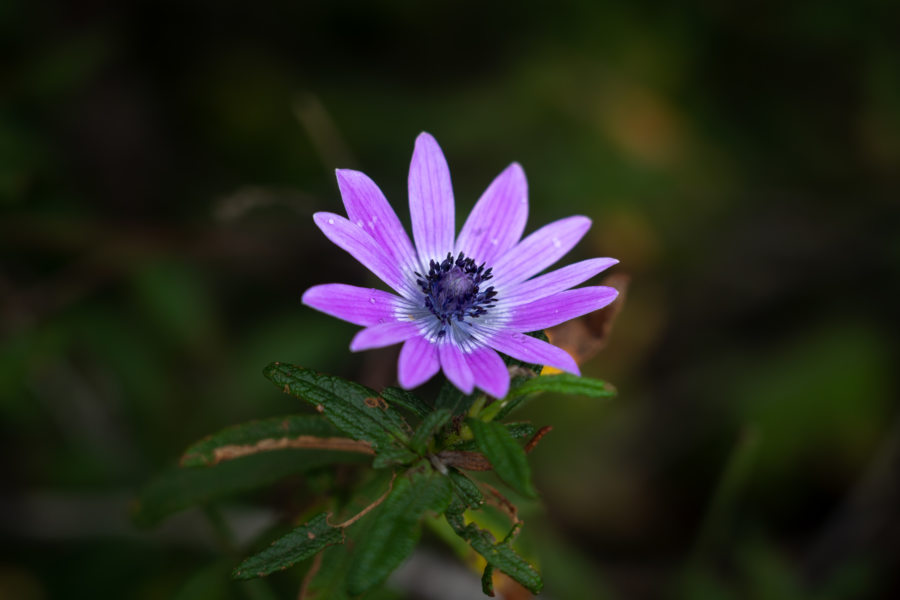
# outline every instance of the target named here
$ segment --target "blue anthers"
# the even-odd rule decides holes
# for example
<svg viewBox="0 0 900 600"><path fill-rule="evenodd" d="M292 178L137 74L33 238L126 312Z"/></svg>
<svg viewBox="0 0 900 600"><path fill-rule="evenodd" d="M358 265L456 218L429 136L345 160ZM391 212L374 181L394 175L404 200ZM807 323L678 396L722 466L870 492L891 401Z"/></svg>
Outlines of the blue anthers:
<svg viewBox="0 0 900 600"><path fill-rule="evenodd" d="M492 304L496 302L496 292L492 285L481 291L480 287L482 283L492 278L492 268L485 269L485 263L477 266L473 259L466 257L461 251L455 260L450 252L441 263L431 259L429 272L425 277L416 271L417 283L425 294L424 305L440 322L442 326L437 337L443 337L446 333L446 329L454 318L460 322L465 322L465 318L477 318L485 314Z"/></svg>

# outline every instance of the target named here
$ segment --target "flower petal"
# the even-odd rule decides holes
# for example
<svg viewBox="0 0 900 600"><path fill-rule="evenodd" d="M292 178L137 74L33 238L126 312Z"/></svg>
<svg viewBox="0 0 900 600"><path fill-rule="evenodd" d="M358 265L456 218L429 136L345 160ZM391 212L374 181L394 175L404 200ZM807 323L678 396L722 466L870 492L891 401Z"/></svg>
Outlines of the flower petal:
<svg viewBox="0 0 900 600"><path fill-rule="evenodd" d="M591 222L586 216L573 216L549 224L531 234L497 260L493 266L494 279L492 283L497 288L522 282L553 264L572 249L589 229Z"/></svg>
<svg viewBox="0 0 900 600"><path fill-rule="evenodd" d="M618 260L610 258L596 258L578 262L523 282L505 292L501 300L504 306L511 306L531 302L571 288L580 284L613 265L618 264Z"/></svg>
<svg viewBox="0 0 900 600"><path fill-rule="evenodd" d="M314 215L314 221L329 240L350 254L365 267L398 292L402 292L406 285L398 264L383 250L375 240L360 227L345 218L333 213L319 212Z"/></svg>
<svg viewBox="0 0 900 600"><path fill-rule="evenodd" d="M398 363L398 379L401 386L405 389L415 388L432 378L440 369L440 365L437 346L421 336L415 336L405 342L400 353Z"/></svg>
<svg viewBox="0 0 900 600"><path fill-rule="evenodd" d="M501 331L494 334L487 343L493 348L513 358L527 362L550 366L579 375L580 373L578 366L572 357L563 350L546 342L521 333L506 331Z"/></svg>
<svg viewBox="0 0 900 600"><path fill-rule="evenodd" d="M358 332L350 343L350 350L354 352L393 345L407 340L418 334L418 327L415 322L407 321L390 321L371 326Z"/></svg>
<svg viewBox="0 0 900 600"><path fill-rule="evenodd" d="M439 345L438 348L441 366L445 375L451 383L466 394L470 394L473 390L474 386L474 377L466 359L466 355L452 342L448 341Z"/></svg>
<svg viewBox="0 0 900 600"><path fill-rule="evenodd" d="M463 252L478 263L486 262L488 266L520 240L525 227L528 212L527 183L523 169L518 163L511 163L489 186L478 201L467 219L457 240L455 253Z"/></svg>
<svg viewBox="0 0 900 600"><path fill-rule="evenodd" d="M611 303L619 293L614 288L602 286L593 286L564 291L527 304L517 306L510 310L511 318L505 325L511 329L526 332L542 330L551 327L601 308Z"/></svg>
<svg viewBox="0 0 900 600"><path fill-rule="evenodd" d="M508 369L502 358L491 348L483 347L475 350L465 356L474 378L475 385L495 398L503 398L509 392L510 378Z"/></svg>
<svg viewBox="0 0 900 600"><path fill-rule="evenodd" d="M337 169L336 174L339 187L349 220L360 226L406 271L411 272L419 269L418 258L408 236L397 215L378 186L366 175L362 172L344 169Z"/></svg>
<svg viewBox="0 0 900 600"><path fill-rule="evenodd" d="M410 210L414 240L424 269L432 259L439 260L452 251L455 231L455 210L453 193L448 166L441 150L434 138L428 133L423 132L417 137L410 168L408 182Z"/></svg>
<svg viewBox="0 0 900 600"><path fill-rule="evenodd" d="M390 293L376 289L335 283L314 286L305 291L301 299L303 303L322 312L360 326L371 326L394 319L394 312L398 302L403 303L402 299Z"/></svg>

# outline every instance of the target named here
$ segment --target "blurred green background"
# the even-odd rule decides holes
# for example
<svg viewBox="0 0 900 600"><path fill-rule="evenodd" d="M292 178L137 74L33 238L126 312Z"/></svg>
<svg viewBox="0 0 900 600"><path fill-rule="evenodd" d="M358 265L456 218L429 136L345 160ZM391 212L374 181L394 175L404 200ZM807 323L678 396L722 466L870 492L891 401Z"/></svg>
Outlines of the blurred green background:
<svg viewBox="0 0 900 600"><path fill-rule="evenodd" d="M629 296L607 347L584 367L584 373L614 382L621 394L612 401L543 397L522 416L556 427L531 457L545 505L526 517L550 598L900 598L900 423L898 419L900 260L900 4L883 2L652 3L310 2L5 2L0 5L0 527L0 598L264 598L266 589L228 582L229 559L198 510L151 531L137 529L128 518L129 505L141 484L175 462L187 444L230 423L303 410L260 376L270 360L291 361L379 386L393 382L393 351L352 355L346 350L355 328L300 305L300 293L315 282L372 283L366 271L314 229L312 212L341 209L333 168L358 167L376 180L406 222L406 174L415 136L424 129L437 136L449 160L461 219L493 177L514 159L524 166L530 184L530 229L570 214L588 214L595 226L566 262L593 256L616 256L631 279ZM247 537L286 516L316 483L292 480L234 504L229 524ZM301 571L272 577L276 597L295 597ZM410 577L395 582L400 597L427 597ZM426 548L458 574L437 543L426 540Z"/></svg>

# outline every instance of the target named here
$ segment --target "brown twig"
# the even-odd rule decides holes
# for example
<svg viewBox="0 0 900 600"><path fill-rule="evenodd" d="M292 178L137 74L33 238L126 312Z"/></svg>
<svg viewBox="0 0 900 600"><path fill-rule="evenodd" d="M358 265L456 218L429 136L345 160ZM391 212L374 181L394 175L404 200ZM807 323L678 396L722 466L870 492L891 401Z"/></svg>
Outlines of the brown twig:
<svg viewBox="0 0 900 600"><path fill-rule="evenodd" d="M253 444L239 445L228 445L219 447L214 450L212 459L206 464L213 466L222 462L261 452L286 449L311 449L352 452L374 455L374 450L368 442L338 437L321 437L304 435L293 438L269 438L261 440ZM188 455L183 458L182 462L194 456Z"/></svg>
<svg viewBox="0 0 900 600"><path fill-rule="evenodd" d="M349 519L341 523L333 525L329 523L332 527L339 528L344 528L348 527L360 519L383 502L392 490L394 480L396 479L396 472L390 482L387 490L376 500L367 506L361 511Z"/></svg>
<svg viewBox="0 0 900 600"><path fill-rule="evenodd" d="M436 455L437 459L446 466L450 466L465 470L474 471L488 471L494 469L485 455L479 452L469 451L444 450ZM530 453L547 433L552 430L552 426L546 426L538 430L536 434L525 444L524 449L526 453Z"/></svg>
<svg viewBox="0 0 900 600"><path fill-rule="evenodd" d="M320 569L322 561L322 552L319 552L315 557L310 568L304 576L298 596L298 600L307 600L308 596L308 588L313 578Z"/></svg>

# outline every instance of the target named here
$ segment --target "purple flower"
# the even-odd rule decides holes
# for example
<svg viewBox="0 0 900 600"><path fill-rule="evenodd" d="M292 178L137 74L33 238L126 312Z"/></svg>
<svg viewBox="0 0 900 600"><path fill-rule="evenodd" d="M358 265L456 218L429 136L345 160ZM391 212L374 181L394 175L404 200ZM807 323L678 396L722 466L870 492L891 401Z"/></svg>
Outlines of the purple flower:
<svg viewBox="0 0 900 600"><path fill-rule="evenodd" d="M398 365L399 383L408 390L425 382L441 370L458 389L470 394L475 386L495 397L503 398L509 390L509 372L497 351L523 361L547 365L578 374L578 366L568 353L546 342L527 336L524 332L542 330L608 305L617 295L616 289L600 286L571 289L619 261L607 257L587 260L535 277L571 250L590 228L590 219L578 215L551 223L522 239L528 208L526 179L521 166L514 162L495 179L479 199L455 240L454 198L448 166L440 148L432 136L423 132L416 140L408 181L414 247L398 218L378 186L363 173L350 170L335 171L348 218L324 211L314 214L314 222L332 242L341 247L393 289L394 293L336 283L314 286L304 293L302 302L325 313L364 327L350 343L352 352L403 343Z"/></svg>

